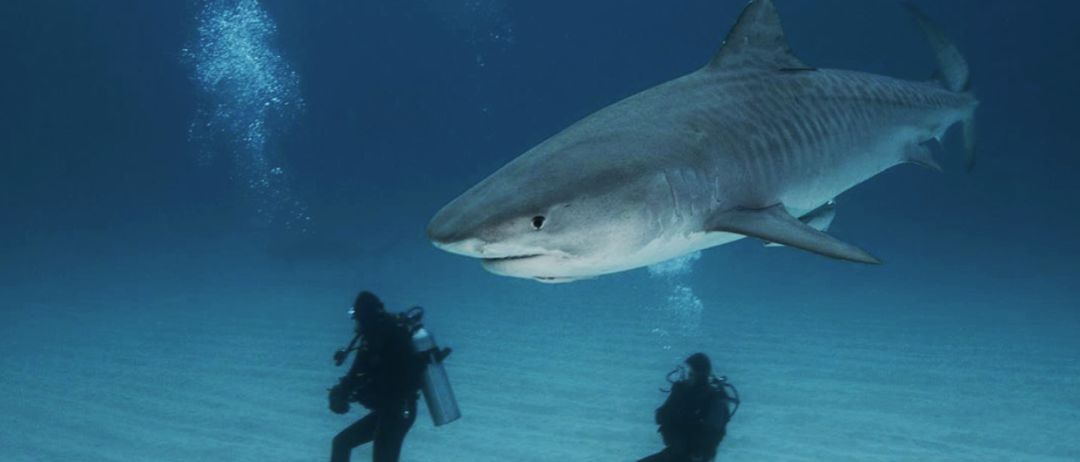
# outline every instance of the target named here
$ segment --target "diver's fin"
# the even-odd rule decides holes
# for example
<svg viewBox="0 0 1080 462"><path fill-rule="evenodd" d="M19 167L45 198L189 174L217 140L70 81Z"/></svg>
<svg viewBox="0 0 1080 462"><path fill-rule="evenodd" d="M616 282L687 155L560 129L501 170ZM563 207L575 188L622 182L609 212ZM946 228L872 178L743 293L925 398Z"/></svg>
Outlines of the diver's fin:
<svg viewBox="0 0 1080 462"><path fill-rule="evenodd" d="M969 67L965 59L956 46L943 32L940 27L923 12L909 2L905 2L906 7L924 34L934 51L939 68L939 78L943 85L948 89L955 92L969 92L971 88ZM973 170L976 158L975 127L974 111L961 121L963 128L962 134L965 153L965 166L968 171Z"/></svg>
<svg viewBox="0 0 1080 462"><path fill-rule="evenodd" d="M779 70L784 69L810 69L811 67L801 62L792 52L782 29L780 19L772 0L752 0L744 9L725 39L720 50L707 65L707 69L762 68Z"/></svg>
<svg viewBox="0 0 1080 462"><path fill-rule="evenodd" d="M735 209L720 213L711 219L708 227L709 231L720 231L741 234L792 247L798 248L834 258L862 263L879 264L879 260L860 248L839 240L802 222L789 214L781 203L763 209Z"/></svg>
<svg viewBox="0 0 1080 462"><path fill-rule="evenodd" d="M904 162L921 166L939 172L944 171L934 158L930 148L924 144L911 144L905 149L904 156Z"/></svg>

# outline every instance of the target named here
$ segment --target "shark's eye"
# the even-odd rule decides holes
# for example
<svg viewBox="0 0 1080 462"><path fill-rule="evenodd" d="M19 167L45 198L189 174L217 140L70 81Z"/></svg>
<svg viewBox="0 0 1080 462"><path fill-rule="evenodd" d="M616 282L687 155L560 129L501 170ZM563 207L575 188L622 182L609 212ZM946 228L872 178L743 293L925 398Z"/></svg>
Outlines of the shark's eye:
<svg viewBox="0 0 1080 462"><path fill-rule="evenodd" d="M534 216L531 221L532 225L535 230L540 230L543 226L546 220L544 216Z"/></svg>

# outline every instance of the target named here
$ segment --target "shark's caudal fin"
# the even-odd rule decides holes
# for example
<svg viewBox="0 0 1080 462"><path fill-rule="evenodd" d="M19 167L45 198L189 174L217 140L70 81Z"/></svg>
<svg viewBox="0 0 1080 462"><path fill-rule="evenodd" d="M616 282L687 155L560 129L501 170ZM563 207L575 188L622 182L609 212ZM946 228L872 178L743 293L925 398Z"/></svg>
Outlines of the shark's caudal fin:
<svg viewBox="0 0 1080 462"><path fill-rule="evenodd" d="M970 83L970 75L967 63L957 47L950 41L937 24L932 21L926 14L910 3L904 4L924 34L934 50L943 82L948 89L958 92L968 91Z"/></svg>
<svg viewBox="0 0 1080 462"><path fill-rule="evenodd" d="M970 71L967 63L957 47L948 38L942 31L940 27L925 14L911 3L904 4L924 34L934 50L938 63L941 80L945 87L954 92L970 92ZM966 167L969 171L973 169L975 164L975 126L974 113L972 112L961 122L963 126L963 141Z"/></svg>
<svg viewBox="0 0 1080 462"><path fill-rule="evenodd" d="M705 68L709 69L762 68L781 70L809 69L792 52L782 29L780 19L772 0L751 0L741 13L736 23L729 32L720 50Z"/></svg>

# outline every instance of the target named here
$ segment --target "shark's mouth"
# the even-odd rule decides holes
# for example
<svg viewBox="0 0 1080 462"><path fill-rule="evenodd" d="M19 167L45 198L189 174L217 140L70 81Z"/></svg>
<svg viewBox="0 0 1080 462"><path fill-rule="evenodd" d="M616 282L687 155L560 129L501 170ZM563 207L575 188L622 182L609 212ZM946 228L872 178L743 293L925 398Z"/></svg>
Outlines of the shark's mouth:
<svg viewBox="0 0 1080 462"><path fill-rule="evenodd" d="M497 257L481 258L481 264L486 270L499 275L530 279L545 283L560 283L573 281L580 278L574 276L561 274L564 270L563 266L567 261L568 256L557 251L547 252L511 255Z"/></svg>
<svg viewBox="0 0 1080 462"><path fill-rule="evenodd" d="M573 282L578 280L578 278L568 277L556 277L539 276L531 278L539 282L549 284L557 284Z"/></svg>
<svg viewBox="0 0 1080 462"><path fill-rule="evenodd" d="M542 256L545 254L525 254L523 255L506 256L500 257L482 258L481 260L486 263L490 263L503 262L523 260Z"/></svg>

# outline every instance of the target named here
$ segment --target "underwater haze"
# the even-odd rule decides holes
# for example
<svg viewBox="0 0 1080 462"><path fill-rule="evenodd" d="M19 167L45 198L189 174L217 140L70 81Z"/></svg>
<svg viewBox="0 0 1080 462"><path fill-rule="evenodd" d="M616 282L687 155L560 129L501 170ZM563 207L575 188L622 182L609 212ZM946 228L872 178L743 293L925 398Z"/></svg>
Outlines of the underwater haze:
<svg viewBox="0 0 1080 462"><path fill-rule="evenodd" d="M860 265L746 239L654 266L565 284L548 284L488 274L477 261L441 251L428 242L424 228L442 206L526 150L603 106L701 67L715 54L745 1L273 0L43 0L0 2L0 359L0 461L303 461L328 459L331 437L362 414L332 415L325 392L344 372L330 357L353 336L347 310L360 289L373 290L395 311L422 304L428 329L455 352L444 362L464 417L435 428L423 404L403 449L402 461L633 461L662 449L652 413L664 400L665 374L693 352L704 351L739 390L743 401L719 450L717 461L1080 461L1080 198L1076 108L1080 105L1079 4L1064 0L916 0L964 52L978 99L978 165L967 173L956 127L934 151L944 173L903 164L840 195L830 233L871 251L883 265ZM774 0L793 50L807 65L927 81L935 72L934 54L900 3L889 0ZM354 460L369 460L370 444L354 451Z"/></svg>

